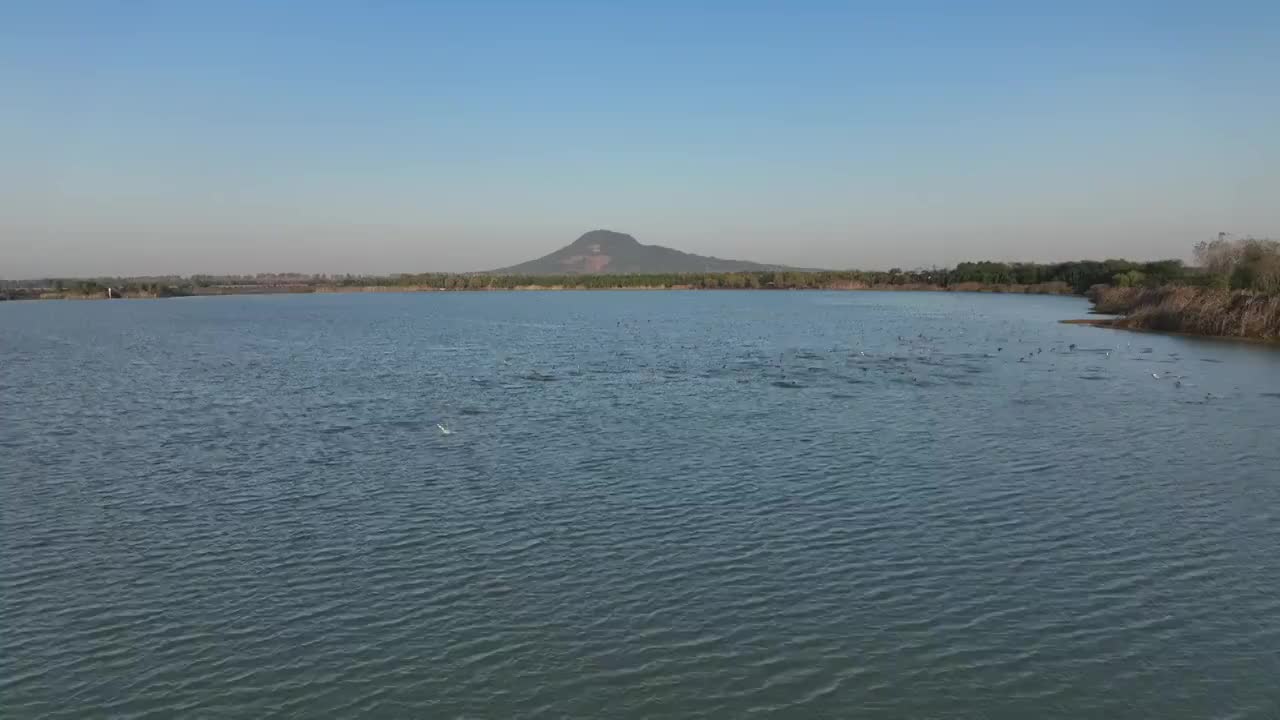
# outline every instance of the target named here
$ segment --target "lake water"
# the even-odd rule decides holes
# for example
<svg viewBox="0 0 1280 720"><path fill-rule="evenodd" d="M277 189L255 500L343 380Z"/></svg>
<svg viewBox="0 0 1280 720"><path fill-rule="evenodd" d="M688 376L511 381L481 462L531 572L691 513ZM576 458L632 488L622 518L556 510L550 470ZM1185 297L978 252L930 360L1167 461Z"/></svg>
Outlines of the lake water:
<svg viewBox="0 0 1280 720"><path fill-rule="evenodd" d="M146 301L0 303L0 705L6 718L331 717L1263 718L1280 716L1280 352L1257 346L1061 325L1088 310L1082 299L958 294L773 292L566 292L238 297Z"/></svg>

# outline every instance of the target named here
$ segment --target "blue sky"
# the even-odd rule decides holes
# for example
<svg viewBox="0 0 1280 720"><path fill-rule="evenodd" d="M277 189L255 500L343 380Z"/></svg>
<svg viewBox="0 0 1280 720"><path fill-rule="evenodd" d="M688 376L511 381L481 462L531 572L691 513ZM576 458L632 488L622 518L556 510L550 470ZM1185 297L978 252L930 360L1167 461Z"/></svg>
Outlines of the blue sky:
<svg viewBox="0 0 1280 720"><path fill-rule="evenodd" d="M538 256L600 226L693 252L810 266L874 268L954 263L961 260L1187 256L1191 244L1220 230L1280 238L1280 2L636 2L124 2L0 3L0 276L274 271L377 272L484 269Z"/></svg>

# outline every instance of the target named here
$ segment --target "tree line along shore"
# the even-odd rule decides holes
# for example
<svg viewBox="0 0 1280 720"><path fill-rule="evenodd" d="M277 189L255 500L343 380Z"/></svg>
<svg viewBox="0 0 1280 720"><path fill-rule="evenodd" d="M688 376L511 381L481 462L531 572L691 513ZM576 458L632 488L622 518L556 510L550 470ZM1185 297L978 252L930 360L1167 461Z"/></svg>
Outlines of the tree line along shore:
<svg viewBox="0 0 1280 720"><path fill-rule="evenodd" d="M430 273L381 276L277 274L42 279L0 282L0 299L59 299L154 298L211 295L342 292L641 289L898 290L1084 295L1093 300L1096 312L1120 316L1094 323L1118 327L1234 337L1280 339L1280 241L1222 237L1195 246L1196 266L1177 260L1142 262L1117 260L1040 263L964 262L951 268L875 271L761 271L757 272L548 275L477 273Z"/></svg>

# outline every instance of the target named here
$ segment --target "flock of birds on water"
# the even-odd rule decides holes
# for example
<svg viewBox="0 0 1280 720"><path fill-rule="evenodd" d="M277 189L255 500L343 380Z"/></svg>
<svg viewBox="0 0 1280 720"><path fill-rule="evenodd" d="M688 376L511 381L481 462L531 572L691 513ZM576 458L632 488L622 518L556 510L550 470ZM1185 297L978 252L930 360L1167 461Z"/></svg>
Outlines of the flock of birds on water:
<svg viewBox="0 0 1280 720"><path fill-rule="evenodd" d="M915 385L927 384L906 367L912 360L929 364L925 359L931 350L925 350L925 356L902 355L896 352L884 353L868 352L864 350L851 357L849 365L860 365L859 369L864 376L873 369L860 361L877 361L899 364L898 375L905 377L905 381ZM1075 343L1064 344L1056 343L1049 345L1049 354L1054 355L1085 353L1093 353L1108 359L1122 351L1122 347L1118 345L1110 348L1081 348ZM807 386L788 376L786 364L788 352L784 352L771 364L778 374L772 385L783 388L802 388ZM1172 371L1150 372L1153 380L1172 380L1175 388L1192 387L1186 376ZM914 337L897 336L899 346L906 346L908 350L920 351L920 346L935 340L922 333ZM988 351L981 353L952 353L954 357L967 358L979 357L988 359L995 358L1006 351L1005 345L995 347L995 354ZM1045 352L1045 346L1039 346L1019 355L1016 362L1021 364L1032 363ZM547 382L560 379L554 375L534 370L520 376L525 380ZM441 436L455 435L456 430L443 420L435 424ZM791 355L798 359L813 359L820 356L816 353L792 350ZM1219 397L1207 391L1201 400L1194 404L1204 404ZM1153 353L1153 348L1138 348L1139 355ZM505 367L511 364L511 357L504 357L501 362ZM729 361L720 365L720 371L729 371ZM1133 343L1125 343L1123 350L1133 351ZM1097 376L1082 376L1082 379L1092 380L1103 379ZM697 347L684 347L683 350L697 351ZM750 379L739 379L738 383L747 383ZM831 352L840 352L841 348L833 347ZM1213 359L1204 359L1205 362L1221 362ZM1170 353L1171 358L1177 359L1177 353ZM473 377L473 382L486 382ZM818 368L807 367L808 372ZM763 336L758 340L765 341Z"/></svg>

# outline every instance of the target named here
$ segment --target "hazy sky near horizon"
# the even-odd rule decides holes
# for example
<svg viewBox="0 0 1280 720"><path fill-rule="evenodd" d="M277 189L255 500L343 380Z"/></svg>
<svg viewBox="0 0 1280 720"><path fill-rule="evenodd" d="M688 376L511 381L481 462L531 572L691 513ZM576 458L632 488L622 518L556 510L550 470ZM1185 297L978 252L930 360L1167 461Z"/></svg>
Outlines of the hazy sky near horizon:
<svg viewBox="0 0 1280 720"><path fill-rule="evenodd" d="M1280 2L910 2L407 2L199 2L54 0L0 4L0 277L271 271L384 272L487 269L540 256L597 227L627 232L646 242L703 254L806 266L878 268L949 264L966 259L1048 260L1087 257L1187 257L1192 243L1221 231L1280 238Z"/></svg>

